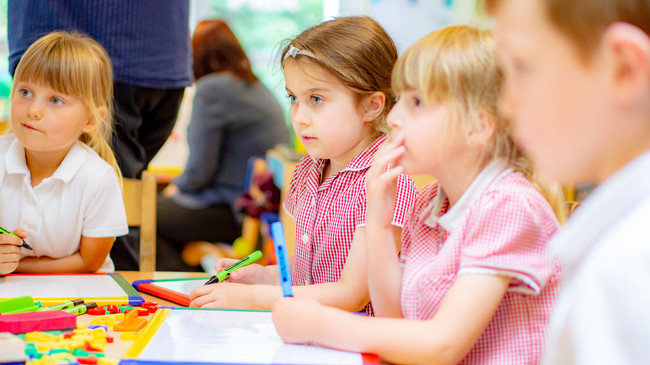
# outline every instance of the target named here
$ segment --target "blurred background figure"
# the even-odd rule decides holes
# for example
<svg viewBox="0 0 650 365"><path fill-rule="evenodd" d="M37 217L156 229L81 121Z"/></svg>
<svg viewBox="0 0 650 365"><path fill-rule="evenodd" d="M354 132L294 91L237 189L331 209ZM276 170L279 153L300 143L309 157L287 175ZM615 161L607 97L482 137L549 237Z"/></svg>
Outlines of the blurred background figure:
<svg viewBox="0 0 650 365"><path fill-rule="evenodd" d="M233 32L222 19L201 21L195 29L192 41L196 89L188 132L189 157L182 175L168 185L158 199L157 215L158 219L157 270L192 270L197 268L186 265L180 257L184 244L193 241L231 242L241 234L241 224L234 207L235 199L243 194L248 160L253 156L264 156L267 150L278 144L289 142L289 132L279 105L270 92L257 78L253 72L248 58Z"/></svg>

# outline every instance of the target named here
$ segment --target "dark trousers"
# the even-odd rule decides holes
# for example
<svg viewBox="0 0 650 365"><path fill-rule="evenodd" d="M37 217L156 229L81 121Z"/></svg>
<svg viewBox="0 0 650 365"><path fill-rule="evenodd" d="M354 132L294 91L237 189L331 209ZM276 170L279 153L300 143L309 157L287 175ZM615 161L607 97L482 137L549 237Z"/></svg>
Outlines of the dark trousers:
<svg viewBox="0 0 650 365"><path fill-rule="evenodd" d="M115 109L115 128L112 138L112 146L122 173L124 177L139 178L148 165L169 137L174 127L184 92L184 88L172 89L164 89L146 88L115 82L114 87Z"/></svg>
<svg viewBox="0 0 650 365"><path fill-rule="evenodd" d="M116 158L124 177L133 178L139 178L150 162L166 141L174 127L184 92L184 88L170 89L145 88L118 82L114 82L115 114L115 125L112 137L112 147ZM128 235L116 239L110 254L117 270L139 270L139 229L130 227Z"/></svg>
<svg viewBox="0 0 650 365"><path fill-rule="evenodd" d="M181 257L181 253L185 244L194 241L202 241L231 243L241 235L241 226L228 204L217 204L204 209L187 209L179 205L172 199L159 195L157 202L157 257L156 269L163 271L192 271L197 269L184 263Z"/></svg>

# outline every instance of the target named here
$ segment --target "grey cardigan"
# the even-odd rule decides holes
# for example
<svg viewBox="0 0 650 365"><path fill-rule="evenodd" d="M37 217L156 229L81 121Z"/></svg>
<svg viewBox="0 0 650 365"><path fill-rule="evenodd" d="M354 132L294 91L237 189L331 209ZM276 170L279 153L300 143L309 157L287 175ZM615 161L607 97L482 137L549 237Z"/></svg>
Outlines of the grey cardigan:
<svg viewBox="0 0 650 365"><path fill-rule="evenodd" d="M280 143L289 142L289 134L281 108L269 90L259 81L252 84L248 84L229 73L208 74L197 81L190 123L188 129L189 156L183 174L174 181L180 191L173 199L180 205L189 209L202 209L215 204L226 203L233 207L234 200L243 193L244 182L248 158L252 156L264 156L267 150Z"/></svg>

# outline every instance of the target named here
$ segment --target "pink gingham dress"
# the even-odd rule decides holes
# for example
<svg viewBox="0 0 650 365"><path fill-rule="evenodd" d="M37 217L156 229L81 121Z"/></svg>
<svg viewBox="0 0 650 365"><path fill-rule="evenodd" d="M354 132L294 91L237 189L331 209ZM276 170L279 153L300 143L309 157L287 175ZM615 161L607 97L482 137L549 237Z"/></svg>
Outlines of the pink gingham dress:
<svg viewBox="0 0 650 365"><path fill-rule="evenodd" d="M316 159L306 156L296 165L283 206L286 212L296 219L296 238L294 260L292 268L292 280L294 285L306 285L339 281L352 241L355 230L359 227L365 225L366 213L366 174L378 149L386 138L384 134L366 149L349 162L346 168L333 175L319 185L322 173L327 161L323 159ZM413 181L409 176L403 175L398 178L396 204L392 224L403 227L408 212L414 203L417 190Z"/></svg>
<svg viewBox="0 0 650 365"><path fill-rule="evenodd" d="M415 204L412 218L403 231L403 244L400 258L403 268L401 305L405 318L426 320L432 318L457 276L464 274L506 275L512 278L509 288L490 323L461 363L466 364L536 364L542 351L551 311L558 293L561 270L558 261L550 259L546 253L548 240L558 227L558 222L552 209L543 197L524 176L498 163L492 163L482 171L458 202L450 209L444 190L439 194L437 182L423 188Z"/></svg>

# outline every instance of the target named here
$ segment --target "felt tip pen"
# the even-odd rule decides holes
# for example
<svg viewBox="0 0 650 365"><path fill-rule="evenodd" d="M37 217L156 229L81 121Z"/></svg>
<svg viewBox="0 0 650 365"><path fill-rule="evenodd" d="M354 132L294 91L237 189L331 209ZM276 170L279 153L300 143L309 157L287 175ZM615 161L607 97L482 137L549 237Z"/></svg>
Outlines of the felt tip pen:
<svg viewBox="0 0 650 365"><path fill-rule="evenodd" d="M25 242L26 241L16 234L5 229L1 227L0 228L0 233L3 234L8 234L12 235L21 239L22 243L21 247L31 250L33 250L33 248Z"/></svg>
<svg viewBox="0 0 650 365"><path fill-rule="evenodd" d="M41 308L37 310L39 311L62 310L74 307L84 303L84 299L75 299L75 300L63 302L61 303L49 306L41 307Z"/></svg>
<svg viewBox="0 0 650 365"><path fill-rule="evenodd" d="M86 310L93 308L97 308L97 304L94 302L88 302L90 303L80 304L70 308L63 309L64 311L78 315L84 314L88 311Z"/></svg>
<svg viewBox="0 0 650 365"><path fill-rule="evenodd" d="M219 272L210 278L204 285L207 285L221 282L230 276L232 272L240 268L251 264L258 260L262 257L262 252L258 250L238 261L229 267Z"/></svg>
<svg viewBox="0 0 650 365"><path fill-rule="evenodd" d="M283 294L284 297L293 297L291 274L290 271L283 226L281 222L275 222L271 224L271 230L280 277Z"/></svg>

